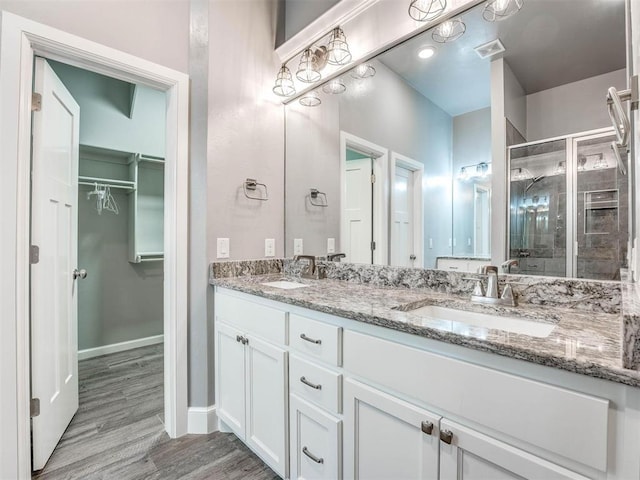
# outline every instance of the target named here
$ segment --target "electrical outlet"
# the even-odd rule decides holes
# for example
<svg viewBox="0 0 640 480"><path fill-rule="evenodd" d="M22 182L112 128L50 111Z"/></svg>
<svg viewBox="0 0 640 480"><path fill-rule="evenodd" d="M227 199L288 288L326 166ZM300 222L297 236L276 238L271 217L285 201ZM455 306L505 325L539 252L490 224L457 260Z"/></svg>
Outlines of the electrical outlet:
<svg viewBox="0 0 640 480"><path fill-rule="evenodd" d="M334 253L335 253L335 238L328 238L327 241L327 253L331 254Z"/></svg>
<svg viewBox="0 0 640 480"><path fill-rule="evenodd" d="M433 249L433 238L429 238L429 249Z"/></svg>
<svg viewBox="0 0 640 480"><path fill-rule="evenodd" d="M265 247L264 256L267 257L274 257L275 255L275 239L271 239L267 238L266 240L265 238Z"/></svg>
<svg viewBox="0 0 640 480"><path fill-rule="evenodd" d="M302 255L303 253L303 239L299 238L295 238L297 239L294 239L294 255Z"/></svg>
<svg viewBox="0 0 640 480"><path fill-rule="evenodd" d="M470 247L472 245L472 241L471 237L468 237L467 247L468 246Z"/></svg>
<svg viewBox="0 0 640 480"><path fill-rule="evenodd" d="M217 258L229 258L229 250L230 250L229 246L230 242L229 243L229 238L217 238Z"/></svg>
<svg viewBox="0 0 640 480"><path fill-rule="evenodd" d="M452 247L452 238L449 238L448 245L450 247Z"/></svg>

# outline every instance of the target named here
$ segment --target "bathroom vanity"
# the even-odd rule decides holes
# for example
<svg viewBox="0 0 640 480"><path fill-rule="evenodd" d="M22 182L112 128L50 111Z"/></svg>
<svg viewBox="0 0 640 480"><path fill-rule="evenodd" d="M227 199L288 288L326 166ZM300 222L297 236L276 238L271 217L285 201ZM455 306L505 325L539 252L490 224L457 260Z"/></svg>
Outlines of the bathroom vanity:
<svg viewBox="0 0 640 480"><path fill-rule="evenodd" d="M430 288L410 288L355 281L303 279L277 274L210 279L215 288L216 346L216 407L221 429L234 432L283 478L596 478L618 479L637 478L640 464L640 372L623 368L620 298L600 292L601 304L570 309L529 304L514 307L473 306L463 295ZM433 308L460 313L458 320L444 319ZM398 276L398 270L385 266L379 278ZM283 279L288 281L286 290L266 284ZM592 282L584 291L607 288L607 284ZM483 315L493 318L497 324L482 324Z"/></svg>

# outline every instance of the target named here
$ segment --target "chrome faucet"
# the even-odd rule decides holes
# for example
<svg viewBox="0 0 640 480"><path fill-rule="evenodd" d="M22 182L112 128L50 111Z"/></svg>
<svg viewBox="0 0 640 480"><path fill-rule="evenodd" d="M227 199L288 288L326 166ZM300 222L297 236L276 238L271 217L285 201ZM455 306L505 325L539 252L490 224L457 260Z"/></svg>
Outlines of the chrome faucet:
<svg viewBox="0 0 640 480"><path fill-rule="evenodd" d="M510 275L512 267L515 267L519 266L519 261L515 259L509 259L501 264L501 268L504 274L505 273L509 273Z"/></svg>
<svg viewBox="0 0 640 480"><path fill-rule="evenodd" d="M327 260L329 261L340 262L340 259L346 257L346 254L342 253L333 253L327 255Z"/></svg>
<svg viewBox="0 0 640 480"><path fill-rule="evenodd" d="M476 281L476 285L471 297L471 301L475 303L491 304L496 305L502 305L517 306L517 302L511 285L507 283L504 288L501 295L499 288L498 266L483 266L480 270L481 277L487 277L487 282L486 291L481 278L466 278L464 279Z"/></svg>
<svg viewBox="0 0 640 480"><path fill-rule="evenodd" d="M319 272L316 265L316 261L315 256L309 255L295 255L293 258L294 261L297 262L301 260L306 260L308 264L306 268L301 271L301 277L311 279L319 279Z"/></svg>

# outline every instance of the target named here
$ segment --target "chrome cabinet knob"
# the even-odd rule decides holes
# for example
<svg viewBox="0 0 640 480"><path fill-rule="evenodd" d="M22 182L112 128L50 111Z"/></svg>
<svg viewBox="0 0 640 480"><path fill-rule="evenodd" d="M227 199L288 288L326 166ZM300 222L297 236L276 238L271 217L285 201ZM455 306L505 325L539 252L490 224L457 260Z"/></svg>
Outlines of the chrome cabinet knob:
<svg viewBox="0 0 640 480"><path fill-rule="evenodd" d="M79 278L81 279L85 279L87 276L87 271L84 269L79 269L75 268L73 272L73 278L74 280Z"/></svg>

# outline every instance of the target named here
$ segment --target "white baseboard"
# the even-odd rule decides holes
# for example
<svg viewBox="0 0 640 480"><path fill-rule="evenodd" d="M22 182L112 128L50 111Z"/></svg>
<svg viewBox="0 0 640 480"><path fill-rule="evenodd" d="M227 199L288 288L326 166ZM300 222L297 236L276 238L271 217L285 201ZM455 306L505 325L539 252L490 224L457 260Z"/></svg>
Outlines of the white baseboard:
<svg viewBox="0 0 640 480"><path fill-rule="evenodd" d="M147 337L139 339L102 346L78 351L78 360L82 360L96 357L104 355L156 344L163 343L164 339L164 335L157 335L155 336Z"/></svg>
<svg viewBox="0 0 640 480"><path fill-rule="evenodd" d="M188 425L187 430L189 434L207 434L212 433L218 430L218 420L216 412L216 405L206 407L188 407Z"/></svg>

